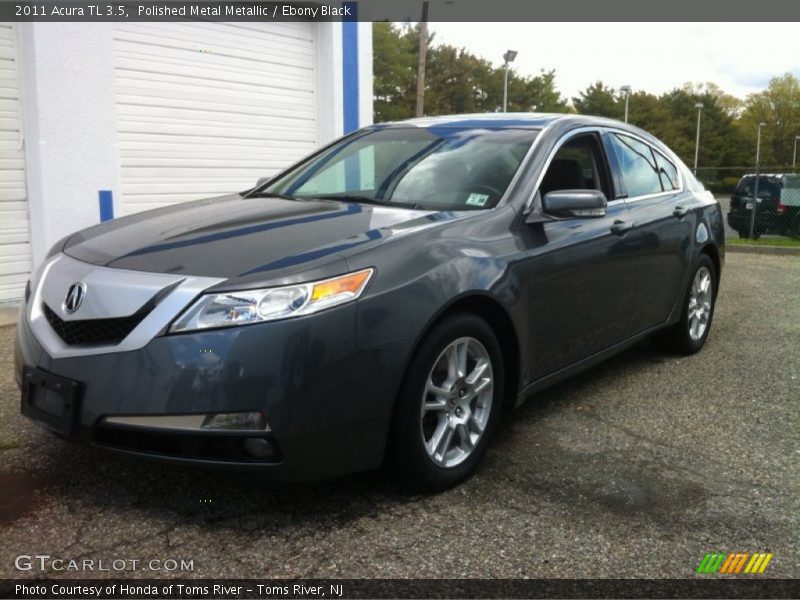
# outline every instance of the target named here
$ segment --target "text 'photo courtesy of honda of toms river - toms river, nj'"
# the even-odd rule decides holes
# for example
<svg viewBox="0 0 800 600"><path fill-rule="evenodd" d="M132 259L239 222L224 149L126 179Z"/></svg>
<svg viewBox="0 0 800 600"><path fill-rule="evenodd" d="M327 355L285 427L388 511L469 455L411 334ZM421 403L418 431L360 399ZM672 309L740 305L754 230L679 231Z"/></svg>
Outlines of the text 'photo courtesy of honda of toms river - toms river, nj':
<svg viewBox="0 0 800 600"><path fill-rule="evenodd" d="M724 256L723 219L719 205L671 150L646 132L613 120L566 115L498 114L427 118L370 126L342 138L249 191L131 215L80 231L55 244L28 286L20 320L16 358L23 413L64 438L133 455L249 473L255 478L289 481L317 480L387 465L418 489L440 490L467 478L477 467L502 414L531 393L601 361L649 335L671 351L691 354L701 349L709 334Z"/></svg>

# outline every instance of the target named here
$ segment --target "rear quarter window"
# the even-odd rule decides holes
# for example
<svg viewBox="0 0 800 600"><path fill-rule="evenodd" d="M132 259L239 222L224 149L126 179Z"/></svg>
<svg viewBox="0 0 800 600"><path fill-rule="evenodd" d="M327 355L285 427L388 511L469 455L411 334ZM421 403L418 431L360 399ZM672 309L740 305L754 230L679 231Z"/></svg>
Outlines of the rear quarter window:
<svg viewBox="0 0 800 600"><path fill-rule="evenodd" d="M659 152L655 150L653 150L663 189L667 191L679 189L678 171L674 164Z"/></svg>
<svg viewBox="0 0 800 600"><path fill-rule="evenodd" d="M663 191L658 169L651 147L629 136L618 134L611 134L610 140L614 149L629 198L659 193Z"/></svg>

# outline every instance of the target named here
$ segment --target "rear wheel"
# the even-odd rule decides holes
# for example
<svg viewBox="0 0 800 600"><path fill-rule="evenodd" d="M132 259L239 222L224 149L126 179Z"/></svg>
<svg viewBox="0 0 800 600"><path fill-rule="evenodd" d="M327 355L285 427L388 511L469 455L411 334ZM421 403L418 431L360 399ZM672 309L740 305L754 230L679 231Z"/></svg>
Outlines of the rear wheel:
<svg viewBox="0 0 800 600"><path fill-rule="evenodd" d="M390 462L413 487L433 491L446 489L464 480L473 473L485 452L499 417L504 375L501 349L496 337L486 322L473 314L460 314L449 317L437 325L428 333L413 357L399 395L389 448Z"/></svg>
<svg viewBox="0 0 800 600"><path fill-rule="evenodd" d="M749 229L743 229L737 231L739 238L746 239L751 238L750 234ZM761 236L761 232L754 230L752 238L758 240Z"/></svg>
<svg viewBox="0 0 800 600"><path fill-rule="evenodd" d="M696 353L703 347L709 334L714 311L716 296L716 270L712 261L709 256L702 254L697 264L684 297L682 314L678 323L660 332L654 336L654 342L668 350L687 355Z"/></svg>
<svg viewBox="0 0 800 600"><path fill-rule="evenodd" d="M796 239L800 239L800 212L795 217L787 232L789 236Z"/></svg>

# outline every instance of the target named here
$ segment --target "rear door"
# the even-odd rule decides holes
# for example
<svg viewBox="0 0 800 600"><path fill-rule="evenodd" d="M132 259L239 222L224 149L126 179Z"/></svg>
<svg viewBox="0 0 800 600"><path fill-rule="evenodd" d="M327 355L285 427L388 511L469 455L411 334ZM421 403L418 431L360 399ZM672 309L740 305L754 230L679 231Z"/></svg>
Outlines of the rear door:
<svg viewBox="0 0 800 600"><path fill-rule="evenodd" d="M665 322L682 291L684 275L689 267L693 245L691 237L697 217L691 210L698 203L690 192L684 188L678 169L667 157L641 139L619 132L608 132L606 138L616 157L628 208L635 227L631 242L636 248L637 259L636 268L637 279L636 295L632 317L634 332L639 332Z"/></svg>

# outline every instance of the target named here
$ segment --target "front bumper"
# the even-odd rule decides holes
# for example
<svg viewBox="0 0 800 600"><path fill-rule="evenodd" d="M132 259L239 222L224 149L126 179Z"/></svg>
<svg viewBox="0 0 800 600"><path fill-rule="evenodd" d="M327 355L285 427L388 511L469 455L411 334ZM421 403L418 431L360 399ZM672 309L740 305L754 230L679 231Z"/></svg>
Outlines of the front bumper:
<svg viewBox="0 0 800 600"><path fill-rule="evenodd" d="M377 467L381 464L393 406L410 343L398 342L364 350L357 348L355 330L356 305L348 305L311 316L290 320L202 332L157 337L139 350L53 359L39 343L24 316L20 320L16 352L17 378L21 382L24 366L80 382L75 429L66 436L69 440L160 460L236 470L254 470L276 480L293 481L318 480ZM263 411L271 430L266 436L278 451L270 460L252 460L240 451L242 438L253 436L248 432L201 432L102 425L103 417L121 415L171 415Z"/></svg>

